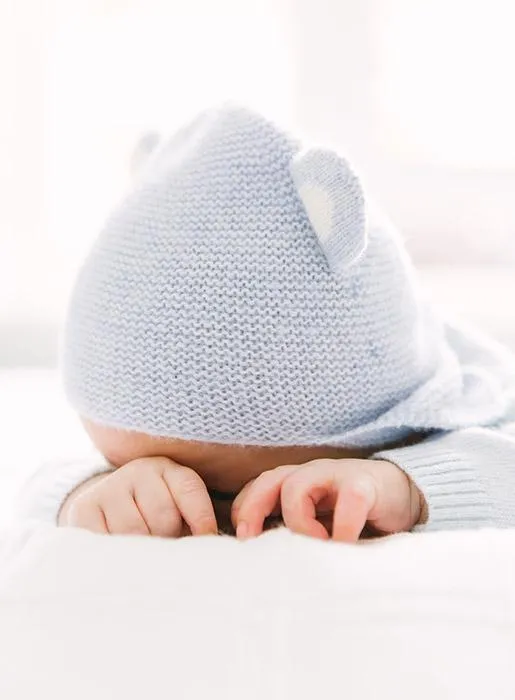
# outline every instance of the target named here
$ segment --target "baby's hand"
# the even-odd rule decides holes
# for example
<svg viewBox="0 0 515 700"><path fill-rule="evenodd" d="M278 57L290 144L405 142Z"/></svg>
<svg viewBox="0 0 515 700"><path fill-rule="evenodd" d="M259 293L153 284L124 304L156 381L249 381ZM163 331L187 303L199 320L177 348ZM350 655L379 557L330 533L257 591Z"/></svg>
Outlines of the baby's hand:
<svg viewBox="0 0 515 700"><path fill-rule="evenodd" d="M346 459L341 460L324 459L313 461L303 465L283 466L263 473L245 486L235 499L232 511L232 519L239 538L253 537L262 533L265 517L281 512L285 525L293 532L327 540L331 532L333 540L356 543L366 525L383 534L410 530L420 520L422 507L422 495L402 470L393 464L385 461ZM329 516L329 532L319 520L327 521Z"/></svg>
<svg viewBox="0 0 515 700"><path fill-rule="evenodd" d="M164 457L155 457L135 460L109 474L96 477L83 484L70 495L62 507L59 517L59 525L75 526L100 533L152 535L164 537L179 537L186 534L200 535L217 533L217 524L211 500L206 487L197 473Z"/></svg>

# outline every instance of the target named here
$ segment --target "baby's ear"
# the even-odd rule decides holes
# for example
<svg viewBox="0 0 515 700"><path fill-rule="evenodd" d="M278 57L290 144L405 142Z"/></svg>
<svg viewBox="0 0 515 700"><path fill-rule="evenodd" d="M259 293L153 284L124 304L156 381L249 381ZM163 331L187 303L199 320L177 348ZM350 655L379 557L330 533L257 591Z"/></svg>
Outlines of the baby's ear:
<svg viewBox="0 0 515 700"><path fill-rule="evenodd" d="M331 269L338 276L343 276L346 269L358 260L365 250L367 245L364 198L360 183L345 160L332 151L320 149L310 149L298 154L291 163L291 174L307 214Z"/></svg>

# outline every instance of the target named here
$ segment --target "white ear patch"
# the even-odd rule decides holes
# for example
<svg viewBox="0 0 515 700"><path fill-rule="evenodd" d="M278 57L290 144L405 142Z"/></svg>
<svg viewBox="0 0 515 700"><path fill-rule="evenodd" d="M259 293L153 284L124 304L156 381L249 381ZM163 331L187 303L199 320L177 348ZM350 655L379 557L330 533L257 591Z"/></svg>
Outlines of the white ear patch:
<svg viewBox="0 0 515 700"><path fill-rule="evenodd" d="M304 184L299 187L298 191L308 214L310 221L318 236L321 242L327 241L331 235L332 227L332 219L334 206L329 194L322 187L312 184Z"/></svg>
<svg viewBox="0 0 515 700"><path fill-rule="evenodd" d="M346 161L330 150L311 149L297 155L291 163L290 170L300 199L319 243L334 274L339 277L344 277L349 266L355 264L365 252L367 245L364 198L361 186L358 179L351 170Z"/></svg>

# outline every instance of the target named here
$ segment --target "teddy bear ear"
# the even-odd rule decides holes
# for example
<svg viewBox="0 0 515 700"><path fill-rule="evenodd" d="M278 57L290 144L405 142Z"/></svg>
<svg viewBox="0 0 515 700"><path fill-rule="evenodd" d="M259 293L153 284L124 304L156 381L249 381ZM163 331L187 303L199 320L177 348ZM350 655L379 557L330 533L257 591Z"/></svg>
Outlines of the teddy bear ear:
<svg viewBox="0 0 515 700"><path fill-rule="evenodd" d="M290 167L293 180L300 198L331 269L338 276L343 276L347 268L355 263L365 251L367 244L364 195L359 181L345 160L332 151L314 148L302 152L295 156Z"/></svg>

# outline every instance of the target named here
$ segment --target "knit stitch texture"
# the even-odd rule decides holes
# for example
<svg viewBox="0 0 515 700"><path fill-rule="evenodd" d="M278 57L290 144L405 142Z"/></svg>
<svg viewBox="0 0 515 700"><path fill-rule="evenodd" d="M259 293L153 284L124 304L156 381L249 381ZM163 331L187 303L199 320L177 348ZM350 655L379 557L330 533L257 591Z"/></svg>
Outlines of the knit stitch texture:
<svg viewBox="0 0 515 700"><path fill-rule="evenodd" d="M415 430L451 429L495 422L507 406L495 374L464 363L418 290L413 268L396 231L372 215L358 180L342 157L322 149L301 150L301 145L263 117L241 108L226 107L202 114L152 155L136 184L107 223L81 270L71 301L64 337L64 375L68 396L79 413L101 424L163 436L223 443L266 445L382 445L397 441Z"/></svg>

